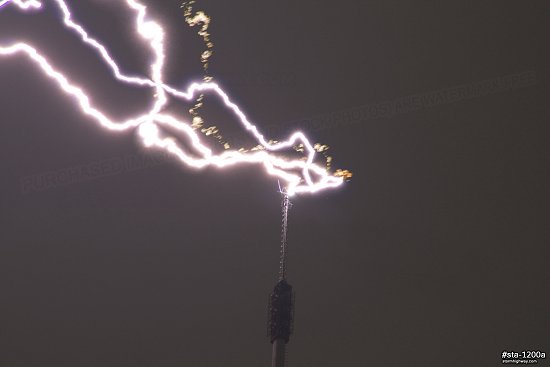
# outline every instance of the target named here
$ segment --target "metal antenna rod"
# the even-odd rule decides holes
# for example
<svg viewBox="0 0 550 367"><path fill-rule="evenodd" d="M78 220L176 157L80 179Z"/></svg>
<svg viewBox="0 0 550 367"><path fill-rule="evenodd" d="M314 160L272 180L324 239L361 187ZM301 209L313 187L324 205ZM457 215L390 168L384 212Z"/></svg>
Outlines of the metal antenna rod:
<svg viewBox="0 0 550 367"><path fill-rule="evenodd" d="M292 286L287 283L286 279L288 248L287 240L288 212L291 205L288 195L284 190L280 190L282 194L282 222L281 245L279 275L279 280L270 296L269 307L268 333L272 344L272 367L284 367L286 359L286 346L293 331L294 307L294 295Z"/></svg>
<svg viewBox="0 0 550 367"><path fill-rule="evenodd" d="M281 191L283 196L282 201L282 221L281 244L280 258L279 275L279 280L286 279L287 266L288 248L287 238L288 220L288 213L290 205L291 206L287 192Z"/></svg>

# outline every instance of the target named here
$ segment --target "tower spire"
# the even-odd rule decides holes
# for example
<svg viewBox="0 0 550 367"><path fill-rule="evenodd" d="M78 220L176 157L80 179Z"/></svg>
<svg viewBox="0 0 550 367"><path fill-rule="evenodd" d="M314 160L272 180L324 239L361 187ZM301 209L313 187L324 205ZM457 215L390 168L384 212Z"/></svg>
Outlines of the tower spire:
<svg viewBox="0 0 550 367"><path fill-rule="evenodd" d="M281 244L279 271L279 280L270 296L268 329L270 340L273 345L272 354L272 367L284 367L286 360L286 346L293 331L294 305L294 296L292 286L286 281L287 271L288 243L287 244L288 212L291 204L288 196L286 192L281 191L283 196L282 201L282 221Z"/></svg>

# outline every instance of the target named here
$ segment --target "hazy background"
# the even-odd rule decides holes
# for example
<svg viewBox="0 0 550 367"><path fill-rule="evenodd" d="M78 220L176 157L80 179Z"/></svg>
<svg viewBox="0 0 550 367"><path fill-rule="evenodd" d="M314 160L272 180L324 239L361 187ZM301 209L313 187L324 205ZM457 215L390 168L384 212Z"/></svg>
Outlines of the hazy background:
<svg viewBox="0 0 550 367"><path fill-rule="evenodd" d="M335 167L353 170L355 178L342 189L296 198L290 216L289 280L296 290L296 328L289 344L289 366L499 366L502 351L540 350L549 353L548 242L549 238L547 181L548 165L548 3L543 1L436 2L360 1L279 1L275 2L203 0L196 5L214 18L210 31L216 47L210 71L259 126L269 126L276 139L301 126L312 139L330 145ZM23 56L0 60L0 365L8 367L68 367L269 366L271 349L266 334L267 298L277 278L280 224L280 201L276 182L256 167L196 172L171 163L147 161L143 169L117 170L116 163L143 151L133 133L111 134L95 125ZM96 55L63 29L51 7L29 16L11 8L0 11L0 45L22 38L34 44L87 89L98 104L116 118L143 111L149 104L149 91L131 89L114 82ZM72 1L76 17L107 45L127 73L144 74L150 54L133 32L133 19L105 1ZM150 14L166 24L168 51L167 77L172 85L184 86L201 76L199 57L202 47L200 38L184 23L179 1L148 1ZM47 172L93 167L91 180L40 187ZM229 127L236 125L229 115L216 110L218 101L210 99L206 111ZM478 90L462 98L441 96L465 85ZM417 108L401 106L404 97L432 101ZM363 112L390 105L395 113ZM365 106L359 118L348 117L356 107Z"/></svg>

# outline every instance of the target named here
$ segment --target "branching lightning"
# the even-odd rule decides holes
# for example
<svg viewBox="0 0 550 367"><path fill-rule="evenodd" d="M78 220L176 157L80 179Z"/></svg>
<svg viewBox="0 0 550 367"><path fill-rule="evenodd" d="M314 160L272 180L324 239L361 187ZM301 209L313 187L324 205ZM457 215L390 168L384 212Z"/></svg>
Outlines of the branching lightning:
<svg viewBox="0 0 550 367"><path fill-rule="evenodd" d="M108 51L100 42L90 36L84 28L74 21L67 3L63 0L50 0L60 9L64 26L78 36L84 44L94 49L109 68L116 79L126 84L153 89L153 103L150 109L141 114L122 121L115 121L104 112L95 107L83 88L71 82L68 77L58 70L34 47L29 44L20 42L9 45L0 45L0 56L24 55L37 65L46 75L80 107L81 111L106 129L117 132L135 129L146 147L161 149L174 155L183 163L191 167L200 168L211 166L222 168L244 163L251 163L263 165L267 172L286 183L286 193L291 196L298 193L312 193L339 186L343 183L344 177L329 174L325 168L314 163L316 150L303 133L295 132L286 141L274 143L267 140L239 107L219 85L213 82L192 83L187 89L181 91L164 83L163 72L165 61L164 30L158 23L148 18L145 6L135 0L124 0L129 10L135 14L136 31L141 38L146 41L153 55L148 78L125 75ZM216 154L203 143L200 137L190 124L163 112L170 96L188 101L196 100L203 93L216 94L235 116L249 134L264 148L256 151L228 150ZM0 9L7 5L15 6L24 11L31 11L41 9L44 4L38 0L0 0ZM174 138L166 136L159 127L169 127L183 134L191 144L194 154L187 151ZM275 153L300 145L304 147L305 159L288 160Z"/></svg>

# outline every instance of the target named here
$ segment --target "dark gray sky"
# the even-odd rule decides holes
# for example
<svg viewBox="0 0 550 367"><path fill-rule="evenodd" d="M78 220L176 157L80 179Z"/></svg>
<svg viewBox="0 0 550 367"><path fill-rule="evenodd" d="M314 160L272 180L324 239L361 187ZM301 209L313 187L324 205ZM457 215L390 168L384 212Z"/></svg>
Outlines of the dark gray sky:
<svg viewBox="0 0 550 367"><path fill-rule="evenodd" d="M541 350L550 353L548 333L550 327L547 170L548 72L547 43L549 6L543 1L454 2L340 1L275 2L203 0L196 5L213 17L211 31L216 47L210 70L259 126L281 126L272 138L282 138L294 127L302 126L312 139L330 145L336 166L354 171L354 179L341 190L296 198L290 216L289 280L296 290L296 322L289 348L289 366L489 366L501 364L501 351ZM105 171L113 161L142 151L133 134L109 134L81 115L71 102L25 58L0 59L0 365L23 367L68 367L269 366L270 345L266 337L267 298L276 280L280 227L280 202L276 182L255 167L197 172L166 163L41 190L39 178L47 172L102 165ZM116 117L142 110L148 91L133 91L114 82L96 56L60 27L57 12L47 11L28 16L6 8L0 14L0 45L22 38L32 42L89 89L95 100ZM148 54L131 33L132 20L101 0L73 4L77 18L101 38L129 73L144 73ZM200 39L184 23L178 0L148 1L150 13L166 24L169 42L168 81L181 87L200 76ZM207 113L222 118L213 99L207 106ZM374 111L391 109L380 117Z"/></svg>

